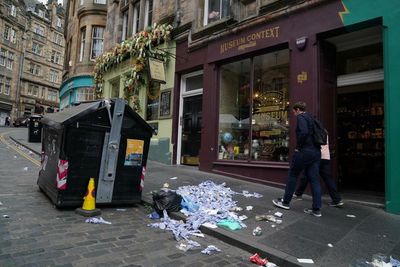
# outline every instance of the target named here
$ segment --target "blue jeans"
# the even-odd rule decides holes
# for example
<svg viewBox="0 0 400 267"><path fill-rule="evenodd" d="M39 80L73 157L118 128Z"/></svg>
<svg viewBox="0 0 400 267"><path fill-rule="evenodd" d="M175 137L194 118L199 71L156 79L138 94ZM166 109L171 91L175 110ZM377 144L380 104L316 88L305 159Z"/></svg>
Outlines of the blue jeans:
<svg viewBox="0 0 400 267"><path fill-rule="evenodd" d="M300 151L296 151L292 159L291 165L289 170L288 179L285 189L285 193L283 199L284 204L289 204L295 191L298 177L303 170L311 185L312 189L312 209L318 211L321 207L321 189L319 179L319 169L321 154L320 150L316 148L307 148Z"/></svg>
<svg viewBox="0 0 400 267"><path fill-rule="evenodd" d="M338 203L341 201L341 197L338 191L335 183L332 177L332 173L330 161L331 160L321 159L320 163L319 174L326 186L328 192L331 198L333 203ZM295 193L296 195L301 196L304 192L307 186L308 182L307 176L303 176L300 181L300 183Z"/></svg>

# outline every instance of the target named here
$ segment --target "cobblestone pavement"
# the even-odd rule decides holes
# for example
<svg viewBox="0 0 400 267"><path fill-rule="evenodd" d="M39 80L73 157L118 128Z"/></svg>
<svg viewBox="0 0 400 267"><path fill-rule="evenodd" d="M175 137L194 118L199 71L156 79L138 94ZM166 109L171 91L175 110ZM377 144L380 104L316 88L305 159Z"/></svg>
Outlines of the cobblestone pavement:
<svg viewBox="0 0 400 267"><path fill-rule="evenodd" d="M85 223L85 217L75 214L74 210L59 210L55 208L47 197L39 191L36 183L39 166L20 155L11 148L0 142L0 266L229 266L251 266L249 259L250 253L229 245L210 236L194 239L204 247L213 244L223 251L214 255L205 255L200 253L201 249L184 252L176 248L178 242L174 240L171 232L150 228L146 225L154 221L146 217L149 212L148 208L140 205L133 207L112 207L102 208L102 217L113 224L109 225Z"/></svg>

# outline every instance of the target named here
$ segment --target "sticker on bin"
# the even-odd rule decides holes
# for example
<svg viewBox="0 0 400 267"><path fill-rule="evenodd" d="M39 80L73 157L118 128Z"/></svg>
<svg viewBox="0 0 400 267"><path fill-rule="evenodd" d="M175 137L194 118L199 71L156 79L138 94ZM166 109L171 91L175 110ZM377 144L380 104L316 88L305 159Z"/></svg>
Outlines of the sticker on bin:
<svg viewBox="0 0 400 267"><path fill-rule="evenodd" d="M66 160L61 160L61 158L58 162L57 173L57 188L61 190L65 190L67 187L67 183L68 165L68 161Z"/></svg>
<svg viewBox="0 0 400 267"><path fill-rule="evenodd" d="M125 156L124 166L141 166L142 164L143 155L144 147L144 142L143 140L131 139L127 139L127 144Z"/></svg>

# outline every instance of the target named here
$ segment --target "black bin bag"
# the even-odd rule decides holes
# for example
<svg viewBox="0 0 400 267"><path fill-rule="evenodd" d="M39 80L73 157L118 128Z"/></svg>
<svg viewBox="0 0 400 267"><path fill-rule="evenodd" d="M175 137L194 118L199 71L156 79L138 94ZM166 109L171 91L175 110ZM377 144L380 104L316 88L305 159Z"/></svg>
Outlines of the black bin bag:
<svg viewBox="0 0 400 267"><path fill-rule="evenodd" d="M181 207L182 196L181 196L175 192L170 190L166 191L162 190L161 191L154 193L153 194L153 206L156 212L161 216L163 215L163 211L164 209L168 212L180 211Z"/></svg>

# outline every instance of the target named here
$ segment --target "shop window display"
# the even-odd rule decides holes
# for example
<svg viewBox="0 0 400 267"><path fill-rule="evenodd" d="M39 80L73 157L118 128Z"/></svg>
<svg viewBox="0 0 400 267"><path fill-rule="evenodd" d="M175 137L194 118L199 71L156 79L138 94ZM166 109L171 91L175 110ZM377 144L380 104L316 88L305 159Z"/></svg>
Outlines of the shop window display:
<svg viewBox="0 0 400 267"><path fill-rule="evenodd" d="M288 118L289 104L288 77L289 73L289 50L282 50L223 65L220 68L220 96L219 119L219 147L218 160L269 161L288 162L289 122Z"/></svg>

